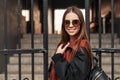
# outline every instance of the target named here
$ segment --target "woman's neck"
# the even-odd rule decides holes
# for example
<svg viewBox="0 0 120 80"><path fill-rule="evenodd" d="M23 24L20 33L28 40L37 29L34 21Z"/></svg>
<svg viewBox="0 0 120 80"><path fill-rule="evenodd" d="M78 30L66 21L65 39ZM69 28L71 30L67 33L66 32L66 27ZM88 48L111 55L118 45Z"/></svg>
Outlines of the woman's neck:
<svg viewBox="0 0 120 80"><path fill-rule="evenodd" d="M70 43L75 41L77 38L76 36L71 36L70 39Z"/></svg>

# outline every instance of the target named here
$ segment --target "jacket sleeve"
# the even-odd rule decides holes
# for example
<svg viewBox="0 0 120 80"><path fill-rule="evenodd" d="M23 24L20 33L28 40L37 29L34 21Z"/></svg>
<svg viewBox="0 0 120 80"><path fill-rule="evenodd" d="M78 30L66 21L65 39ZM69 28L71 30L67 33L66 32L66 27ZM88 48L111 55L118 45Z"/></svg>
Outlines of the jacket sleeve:
<svg viewBox="0 0 120 80"><path fill-rule="evenodd" d="M58 60L55 61L55 55L53 58L53 62L54 60L55 62L55 66L54 64L55 70L58 76L60 76L61 80L86 80L87 77L90 71L91 67L90 62L90 58L88 54L89 54L85 48L81 49L84 51L82 52L79 48L75 55L71 61L71 62L68 63L65 59L60 59L61 55L60 57L60 54L58 59L58 54L56 59Z"/></svg>

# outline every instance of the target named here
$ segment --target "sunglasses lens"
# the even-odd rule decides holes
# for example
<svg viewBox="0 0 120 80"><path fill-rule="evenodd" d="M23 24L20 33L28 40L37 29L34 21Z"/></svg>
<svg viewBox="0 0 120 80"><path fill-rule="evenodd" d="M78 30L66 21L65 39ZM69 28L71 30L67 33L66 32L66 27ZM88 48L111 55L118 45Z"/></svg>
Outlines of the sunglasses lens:
<svg viewBox="0 0 120 80"><path fill-rule="evenodd" d="M70 21L69 20L65 20L64 23L65 26L69 26L70 25Z"/></svg>
<svg viewBox="0 0 120 80"><path fill-rule="evenodd" d="M73 20L72 23L74 26L78 26L79 24L79 20Z"/></svg>

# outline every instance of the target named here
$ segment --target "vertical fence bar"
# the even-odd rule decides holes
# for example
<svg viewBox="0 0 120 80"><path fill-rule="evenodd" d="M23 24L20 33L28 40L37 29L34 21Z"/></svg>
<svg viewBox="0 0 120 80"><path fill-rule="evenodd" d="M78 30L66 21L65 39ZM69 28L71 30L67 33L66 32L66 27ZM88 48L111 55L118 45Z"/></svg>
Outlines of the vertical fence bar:
<svg viewBox="0 0 120 80"><path fill-rule="evenodd" d="M111 28L111 47L114 48L114 0L111 0L111 21L112 19ZM112 58L111 59L112 63L111 67L112 71L111 69L112 76L112 80L114 80L114 53L112 53L111 56Z"/></svg>
<svg viewBox="0 0 120 80"><path fill-rule="evenodd" d="M43 0L43 10L42 8L43 12L43 19L42 17L43 27L42 25L43 29L43 44L44 50L45 48L47 52L45 53L44 54L44 80L48 80L48 0Z"/></svg>
<svg viewBox="0 0 120 80"><path fill-rule="evenodd" d="M34 5L32 4L34 4L34 0L30 0L32 1L29 3L31 3L30 8L30 17L31 29L31 48L34 49L34 24L33 17L34 13L33 15L33 9ZM32 70L32 80L34 80L34 53L32 53L32 66L31 64Z"/></svg>
<svg viewBox="0 0 120 80"><path fill-rule="evenodd" d="M18 46L19 50L21 47L21 39L20 41L21 37L21 25L20 27L21 19L21 2L22 1L18 0L18 34L17 32L18 36L17 34L18 38Z"/></svg>
<svg viewBox="0 0 120 80"><path fill-rule="evenodd" d="M89 13L90 4L89 0L85 0L85 11L86 19L85 17L86 21L86 25L87 31L89 38L90 41L90 23L89 19L90 21L89 16L90 16Z"/></svg>
<svg viewBox="0 0 120 80"><path fill-rule="evenodd" d="M7 49L7 0L4 0L4 7L3 11L4 15L4 49ZM8 73L7 66L7 54L4 54L5 58L5 80L9 79L8 78L8 76L7 71Z"/></svg>
<svg viewBox="0 0 120 80"><path fill-rule="evenodd" d="M101 0L99 0L98 5L98 17L99 29L99 48L101 48L101 26L102 28L101 23ZM101 68L101 52L100 52L96 55L99 55L99 65Z"/></svg>
<svg viewBox="0 0 120 80"><path fill-rule="evenodd" d="M7 47L7 0L4 0L4 12L3 10L4 14L4 49L8 48Z"/></svg>
<svg viewBox="0 0 120 80"><path fill-rule="evenodd" d="M17 32L18 40L18 49L22 48L21 47L21 39L20 41L21 35L21 29L20 25L21 21L21 2L22 1L18 0L18 34ZM21 80L21 53L18 53L18 58L19 64L18 68L19 70L19 80Z"/></svg>
<svg viewBox="0 0 120 80"><path fill-rule="evenodd" d="M31 0L30 13L30 17L31 29L31 48L34 48L34 22L33 17L34 13L33 15L33 9L34 5L32 4L34 4L34 0Z"/></svg>
<svg viewBox="0 0 120 80"><path fill-rule="evenodd" d="M56 9L53 9L53 5L52 6L52 11L51 9L52 13L52 34L56 33L55 32L55 30L54 27L55 29L54 24L54 10ZM52 3L51 1L51 4L54 4Z"/></svg>

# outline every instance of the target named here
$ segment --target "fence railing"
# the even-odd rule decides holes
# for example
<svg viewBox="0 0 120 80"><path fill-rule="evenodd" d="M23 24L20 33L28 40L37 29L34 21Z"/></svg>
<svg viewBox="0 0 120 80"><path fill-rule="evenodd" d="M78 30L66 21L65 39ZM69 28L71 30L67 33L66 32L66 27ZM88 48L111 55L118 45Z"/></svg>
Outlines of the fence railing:
<svg viewBox="0 0 120 80"><path fill-rule="evenodd" d="M114 53L118 53L116 54L120 53L120 49L115 49L114 46L114 1L116 0L110 0L111 15L110 14L111 18L111 27L110 25L111 31L111 48L103 48L101 47L102 43L102 35L101 37L102 33L101 34L102 30L102 27L101 22L102 24L101 20L102 22L101 15L101 8L102 2L101 4L102 0L95 1L96 0L94 0L95 2L96 3L96 7L97 11L96 12L96 16L98 20L98 24L99 28L98 27L99 31L98 29L99 33L98 31L99 35L98 33L99 36L98 41L99 41L98 46L100 48L94 48L92 49L94 53L95 51L96 53L99 58L99 65L101 68L101 57L102 59L101 53L102 55L105 51L105 53L110 53L111 55L111 80L112 80L116 79L115 80L119 79L119 77L115 78L114 77L114 70L115 72L114 68L115 70L114 63ZM90 1L89 0L85 0L85 4L86 14L86 24L87 30L89 37L90 40L90 21L89 23L90 17L89 18L90 14L89 15L90 8Z"/></svg>

